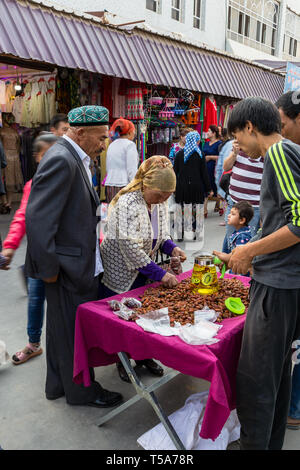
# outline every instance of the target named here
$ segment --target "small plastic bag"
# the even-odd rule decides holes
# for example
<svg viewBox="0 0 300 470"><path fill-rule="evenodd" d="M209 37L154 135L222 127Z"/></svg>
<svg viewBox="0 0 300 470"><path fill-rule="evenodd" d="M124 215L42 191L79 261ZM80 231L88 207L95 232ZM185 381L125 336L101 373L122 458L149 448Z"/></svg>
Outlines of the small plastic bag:
<svg viewBox="0 0 300 470"><path fill-rule="evenodd" d="M168 308L164 308L149 312L143 315L138 315L139 318L136 321L137 324L146 331L149 332L159 334L163 336L173 336L178 334L179 328L172 328L170 325L170 319L168 313Z"/></svg>
<svg viewBox="0 0 300 470"><path fill-rule="evenodd" d="M113 311L117 311L121 309L123 305L122 302L115 300L110 300L112 301L108 301L108 303Z"/></svg>
<svg viewBox="0 0 300 470"><path fill-rule="evenodd" d="M166 325L170 326L170 321L168 313L168 307L157 310L148 312L147 313L142 315L138 315L140 319L144 319L152 323L157 326L164 326Z"/></svg>
<svg viewBox="0 0 300 470"><path fill-rule="evenodd" d="M214 311L216 310L211 309L207 306L205 306L202 310L198 310L194 312L194 324L196 325L200 320L204 320L212 322L215 322L218 317L218 314Z"/></svg>
<svg viewBox="0 0 300 470"><path fill-rule="evenodd" d="M178 335L182 341L188 344L195 345L201 345L205 344L209 345L220 341L215 337L222 326L223 325L217 325L205 320L200 320L197 325L185 326L179 329Z"/></svg>
<svg viewBox="0 0 300 470"><path fill-rule="evenodd" d="M124 320L129 321L134 314L134 311L129 309L129 308L124 305L119 309L121 310L114 311L114 314L123 319Z"/></svg>
<svg viewBox="0 0 300 470"><path fill-rule="evenodd" d="M129 298L124 297L123 299L122 297L121 303L129 308L141 308L142 306L142 302L135 298Z"/></svg>

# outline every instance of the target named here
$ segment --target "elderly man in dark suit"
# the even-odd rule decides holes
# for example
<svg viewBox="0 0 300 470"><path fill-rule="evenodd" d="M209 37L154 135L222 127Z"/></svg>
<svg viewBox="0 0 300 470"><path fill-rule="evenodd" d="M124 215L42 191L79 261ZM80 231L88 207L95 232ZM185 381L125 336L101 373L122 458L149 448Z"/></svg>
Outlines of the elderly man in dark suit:
<svg viewBox="0 0 300 470"><path fill-rule="evenodd" d="M64 136L45 155L34 178L26 212L26 226L28 242L26 261L26 272L32 277L43 279L46 285L47 313L46 345L47 359L46 399L53 400L65 395L67 403L74 405L88 405L98 407L114 406L122 400L122 396L118 393L106 391L94 379L94 373L91 368L92 385L86 388L73 382L73 364L75 317L78 305L88 301L97 300L99 281L103 271L96 231L98 220L96 215L99 199L93 187L90 166L91 160L95 159L104 148L108 132L108 109L98 106L86 106L70 111L68 118L71 127Z"/></svg>

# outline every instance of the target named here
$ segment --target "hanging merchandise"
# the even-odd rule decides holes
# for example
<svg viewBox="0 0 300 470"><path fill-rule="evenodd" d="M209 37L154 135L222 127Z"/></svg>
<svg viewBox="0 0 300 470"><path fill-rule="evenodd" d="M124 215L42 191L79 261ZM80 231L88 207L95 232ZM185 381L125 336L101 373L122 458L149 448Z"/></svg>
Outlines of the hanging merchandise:
<svg viewBox="0 0 300 470"><path fill-rule="evenodd" d="M6 87L5 82L4 80L0 80L0 108L3 113L5 111L6 101Z"/></svg>
<svg viewBox="0 0 300 470"><path fill-rule="evenodd" d="M0 139L2 143L4 150L6 156L7 166L4 171L5 177L5 181L7 192L11 192L20 191L23 186L23 179L19 154L20 154L20 139L18 133L11 125L13 123L14 119L12 114L5 114L4 123L4 127L0 129Z"/></svg>
<svg viewBox="0 0 300 470"><path fill-rule="evenodd" d="M148 102L150 106L158 106L162 105L163 101L163 98L159 95L157 90L154 90L154 91Z"/></svg>
<svg viewBox="0 0 300 470"><path fill-rule="evenodd" d="M49 78L48 83L48 89L46 94L47 98L47 103L49 115L49 122L53 116L57 113L56 101L55 94L55 77L53 76Z"/></svg>
<svg viewBox="0 0 300 470"><path fill-rule="evenodd" d="M31 127L32 120L31 115L31 95L32 85L31 83L27 83L24 90L23 107L22 106L21 118L20 122L21 126L27 127L27 128Z"/></svg>
<svg viewBox="0 0 300 470"><path fill-rule="evenodd" d="M181 116L185 115L186 109L187 111L187 106L184 102L180 102L180 100L178 100L177 104L175 106L174 111L174 115L177 116Z"/></svg>
<svg viewBox="0 0 300 470"><path fill-rule="evenodd" d="M123 79L118 78L114 78L113 80L112 93L113 106L113 110L112 114L113 118L119 118L126 115L126 96L123 94L121 94L121 80Z"/></svg>
<svg viewBox="0 0 300 470"><path fill-rule="evenodd" d="M15 99L15 92L14 85L12 82L8 81L6 83L6 106L4 111L7 113L11 113L12 112L14 97Z"/></svg>
<svg viewBox="0 0 300 470"><path fill-rule="evenodd" d="M134 88L129 88L127 92L127 113L126 118L130 120L143 120L144 118L143 99L143 91L141 87L132 87Z"/></svg>
<svg viewBox="0 0 300 470"><path fill-rule="evenodd" d="M165 103L167 108L175 108L175 107L178 102L178 97L177 99L171 90L170 91L165 98Z"/></svg>
<svg viewBox="0 0 300 470"><path fill-rule="evenodd" d="M77 71L72 71L69 75L70 98L70 108L72 109L78 107L80 107L81 104L80 99L80 73Z"/></svg>
<svg viewBox="0 0 300 470"><path fill-rule="evenodd" d="M169 118L174 117L174 111L173 111L169 108L168 107L166 103L164 107L159 113L159 117L164 119L165 118Z"/></svg>
<svg viewBox="0 0 300 470"><path fill-rule="evenodd" d="M69 74L67 69L59 69L56 80L56 100L58 104L57 113L68 114L69 110L71 109L70 96L69 79L68 81Z"/></svg>
<svg viewBox="0 0 300 470"><path fill-rule="evenodd" d="M207 134L210 126L213 125L218 125L217 110L217 106L216 101L213 95L210 95L205 101L204 121L203 128L203 136L206 140L207 138Z"/></svg>

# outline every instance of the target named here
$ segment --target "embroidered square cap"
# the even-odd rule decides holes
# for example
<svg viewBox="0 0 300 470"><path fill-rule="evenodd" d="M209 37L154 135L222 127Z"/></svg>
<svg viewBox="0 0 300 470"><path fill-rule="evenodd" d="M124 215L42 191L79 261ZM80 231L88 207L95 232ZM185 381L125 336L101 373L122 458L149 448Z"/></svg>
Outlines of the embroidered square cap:
<svg viewBox="0 0 300 470"><path fill-rule="evenodd" d="M84 106L72 109L68 115L68 121L71 126L100 126L109 124L109 113L108 109L102 106L92 106Z"/></svg>

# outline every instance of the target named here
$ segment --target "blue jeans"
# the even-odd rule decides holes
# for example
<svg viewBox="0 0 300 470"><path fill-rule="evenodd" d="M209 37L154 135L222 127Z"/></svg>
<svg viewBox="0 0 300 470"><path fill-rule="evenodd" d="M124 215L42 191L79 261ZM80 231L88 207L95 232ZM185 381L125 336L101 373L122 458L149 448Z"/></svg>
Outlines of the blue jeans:
<svg viewBox="0 0 300 470"><path fill-rule="evenodd" d="M228 225L228 217L232 208L235 204L233 200L232 200L229 195L228 200L228 204L225 215L226 229L226 234L223 242L223 246L222 251L225 253L229 253L231 252L230 247L230 237L234 231L235 229L232 225ZM252 233L252 237L254 237L259 229L260 227L260 212L259 207L253 207L254 211L254 215L252 219L249 224Z"/></svg>
<svg viewBox="0 0 300 470"><path fill-rule="evenodd" d="M44 317L45 290L44 282L38 279L34 279L29 277L28 280L28 313L27 332L29 339L29 343L39 343L41 336Z"/></svg>
<svg viewBox="0 0 300 470"><path fill-rule="evenodd" d="M298 346L297 351L297 363L299 360L299 364L295 364L293 372L292 381L292 388L291 399L289 416L292 418L296 419L300 419L300 346Z"/></svg>

